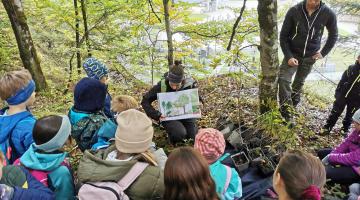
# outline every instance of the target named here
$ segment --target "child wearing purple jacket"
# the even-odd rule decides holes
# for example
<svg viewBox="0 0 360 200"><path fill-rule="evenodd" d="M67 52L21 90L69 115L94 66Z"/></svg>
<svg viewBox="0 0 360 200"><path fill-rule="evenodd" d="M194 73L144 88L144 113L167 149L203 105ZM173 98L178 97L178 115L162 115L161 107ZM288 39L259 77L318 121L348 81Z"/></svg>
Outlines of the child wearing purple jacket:
<svg viewBox="0 0 360 200"><path fill-rule="evenodd" d="M360 177L360 109L355 112L353 116L353 124L354 128L345 140L333 150L325 149L318 152L319 157L324 160L322 161L326 166L327 179L331 179L332 182L343 184L350 184L359 181Z"/></svg>

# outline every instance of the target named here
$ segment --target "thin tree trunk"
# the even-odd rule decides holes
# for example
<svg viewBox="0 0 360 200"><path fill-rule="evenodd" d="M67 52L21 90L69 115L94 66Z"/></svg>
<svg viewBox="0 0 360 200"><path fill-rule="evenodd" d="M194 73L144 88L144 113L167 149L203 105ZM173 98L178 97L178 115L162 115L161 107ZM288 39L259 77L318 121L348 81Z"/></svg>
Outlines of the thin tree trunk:
<svg viewBox="0 0 360 200"><path fill-rule="evenodd" d="M166 32L167 36L168 52L168 63L169 67L173 65L174 61L173 53L174 51L172 39L172 33L170 25L169 7L169 0L163 0L164 10L164 17Z"/></svg>
<svg viewBox="0 0 360 200"><path fill-rule="evenodd" d="M236 33L236 30L241 19L244 11L245 10L246 2L248 0L244 0L243 3L243 5L241 9L240 14L236 20L236 21L233 26L232 33L227 47L227 51L230 51L231 49L232 44L234 37Z"/></svg>
<svg viewBox="0 0 360 200"><path fill-rule="evenodd" d="M28 69L32 76L35 82L36 82L37 90L43 90L47 88L46 80L41 68L40 63L31 35L29 28L27 24L27 20L24 11L21 0L2 0L5 9L11 22L12 27L17 43L20 55L24 68Z"/></svg>
<svg viewBox="0 0 360 200"><path fill-rule="evenodd" d="M278 38L277 15L277 0L258 0L258 19L260 27L260 53L261 69L262 73L261 78L259 89L260 110L261 114L271 110L271 106L277 101L277 77L279 65L278 54Z"/></svg>
<svg viewBox="0 0 360 200"><path fill-rule="evenodd" d="M76 29L75 34L76 38L76 46L77 64L77 72L79 76L81 73L81 62L80 45L80 37L79 28L80 22L78 8L77 1L79 0L74 0L75 19L75 25Z"/></svg>
<svg viewBox="0 0 360 200"><path fill-rule="evenodd" d="M85 40L87 48L88 56L89 57L91 57L91 49L89 37L88 23L87 18L87 5L86 0L82 0L80 1L81 3L81 8L83 19L84 28L85 34Z"/></svg>

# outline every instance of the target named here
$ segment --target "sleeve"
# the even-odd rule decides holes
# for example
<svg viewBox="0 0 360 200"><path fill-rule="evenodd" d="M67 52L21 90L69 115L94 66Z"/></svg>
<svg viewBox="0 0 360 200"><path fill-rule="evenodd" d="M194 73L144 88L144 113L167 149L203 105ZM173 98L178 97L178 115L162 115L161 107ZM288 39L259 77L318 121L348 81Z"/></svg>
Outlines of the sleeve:
<svg viewBox="0 0 360 200"><path fill-rule="evenodd" d="M152 195L152 198L150 199L162 199L162 198L164 195L165 190L164 185L164 175L162 170L159 170L159 175L155 185L155 187L153 191L154 191Z"/></svg>
<svg viewBox="0 0 360 200"><path fill-rule="evenodd" d="M242 187L241 180L238 174L235 169L231 168L232 174L232 175L228 189L226 191L225 195L225 199L240 199L242 196Z"/></svg>
<svg viewBox="0 0 360 200"><path fill-rule="evenodd" d="M13 200L18 199L37 200L51 200L55 199L54 193L48 188L38 181L26 170L22 168L22 171L26 174L28 185L28 189L26 189L19 187L14 187L14 193Z"/></svg>
<svg viewBox="0 0 360 200"><path fill-rule="evenodd" d="M330 9L329 8L330 13L329 14L329 19L326 25L326 27L328 31L328 37L326 43L321 51L322 56L325 57L331 50L334 46L338 38L338 34L337 21L335 13Z"/></svg>
<svg viewBox="0 0 360 200"><path fill-rule="evenodd" d="M348 166L355 166L359 165L360 161L360 149L358 149L358 150L347 153L340 153L330 154L329 156L329 160L330 164L338 164Z"/></svg>
<svg viewBox="0 0 360 200"><path fill-rule="evenodd" d="M351 142L354 138L355 134L353 131L347 138L343 140L341 144L336 147L330 154L332 154L347 153L349 150L349 145L353 142Z"/></svg>
<svg viewBox="0 0 360 200"><path fill-rule="evenodd" d="M359 165L360 159L360 148L355 151L353 151L349 152L349 146L352 140L353 141L355 139L356 135L355 136L356 132L354 130L349 136L349 137L345 139L345 141L340 144L336 149L329 154L329 160L330 164L339 164L349 166Z"/></svg>
<svg viewBox="0 0 360 200"><path fill-rule="evenodd" d="M294 8L291 8L287 13L280 32L280 45L283 52L285 58L288 59L294 57L290 49L290 45L289 38L291 31L294 27L292 17L293 19Z"/></svg>
<svg viewBox="0 0 360 200"><path fill-rule="evenodd" d="M112 99L109 93L107 93L105 100L104 108L104 112L105 114L108 118L112 119L114 118L114 114L111 110L111 101Z"/></svg>
<svg viewBox="0 0 360 200"><path fill-rule="evenodd" d="M159 83L151 88L143 97L141 104L146 114L150 117L155 120L159 120L160 116L161 116L161 112L155 109L151 104L156 100L157 100L157 93L160 93L161 89L161 82L159 82Z"/></svg>
<svg viewBox="0 0 360 200"><path fill-rule="evenodd" d="M16 127L13 131L12 140L13 145L16 150L16 153L20 156L25 153L25 152L30 146L33 142L32 131L35 124L35 119L26 119L19 122Z"/></svg>
<svg viewBox="0 0 360 200"><path fill-rule="evenodd" d="M348 85L349 78L348 74L350 69L349 67L348 69L343 72L345 73L343 73L340 81L339 82L335 91L335 97L336 99L342 97L340 96L345 96L345 94L348 90L349 84Z"/></svg>

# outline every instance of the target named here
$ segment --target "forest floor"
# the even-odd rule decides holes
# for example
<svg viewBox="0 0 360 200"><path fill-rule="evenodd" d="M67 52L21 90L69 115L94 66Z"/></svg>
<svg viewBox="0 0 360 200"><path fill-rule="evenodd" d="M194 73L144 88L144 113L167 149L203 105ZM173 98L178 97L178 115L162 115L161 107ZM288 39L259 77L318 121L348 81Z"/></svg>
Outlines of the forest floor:
<svg viewBox="0 0 360 200"><path fill-rule="evenodd" d="M226 76L215 77L204 79L199 81L199 91L205 102L202 109L202 118L198 121L199 127L208 127L217 128L217 122L219 118L226 118L235 123L239 123L243 126L254 129L254 130L272 138L267 144L275 148L279 145L283 145L283 149L302 149L309 152L315 153L317 149L328 147L333 147L340 143L343 137L339 133L339 127L335 127L334 133L328 136L323 137L318 134L328 115L331 103L313 94L305 93L301 103L296 110L296 126L289 129L281 118L278 110L276 107L264 115L260 115L258 111L258 88L256 80L246 77L241 78L231 75L224 75ZM73 97L71 88L65 95L64 90L66 83L53 79L50 83L50 90L45 92L41 92L37 94L37 99L34 105L30 108L37 118L51 114L67 114L73 103ZM139 86L123 79L121 76L116 73L112 75L112 79L109 86L109 90L113 97L117 95L124 94L133 96L140 102L143 95L151 86ZM167 143L165 131L155 125L154 142L160 147L164 148L165 152L169 152L175 147ZM76 171L77 164L82 154L76 150L71 152L71 160L74 165ZM193 141L186 141L183 145L192 145ZM335 193L339 189L335 188Z"/></svg>

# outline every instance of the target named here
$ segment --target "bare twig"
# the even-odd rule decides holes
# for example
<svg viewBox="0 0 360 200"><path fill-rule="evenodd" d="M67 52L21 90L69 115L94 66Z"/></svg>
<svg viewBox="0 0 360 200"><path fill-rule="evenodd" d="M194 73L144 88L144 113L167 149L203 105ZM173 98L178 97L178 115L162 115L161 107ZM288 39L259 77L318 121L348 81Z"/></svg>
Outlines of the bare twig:
<svg viewBox="0 0 360 200"><path fill-rule="evenodd" d="M229 42L229 43L227 47L227 51L230 51L231 50L231 46L236 32L237 27L242 17L243 13L245 9L246 3L247 0L244 0L243 3L243 5L241 9L240 14L236 20L236 22L235 22L233 27L231 36Z"/></svg>

